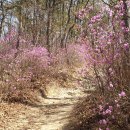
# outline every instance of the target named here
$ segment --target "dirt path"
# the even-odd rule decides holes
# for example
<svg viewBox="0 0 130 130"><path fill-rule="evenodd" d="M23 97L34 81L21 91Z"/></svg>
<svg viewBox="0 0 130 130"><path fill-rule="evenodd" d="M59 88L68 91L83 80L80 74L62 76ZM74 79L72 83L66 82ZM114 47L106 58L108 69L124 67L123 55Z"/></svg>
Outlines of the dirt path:
<svg viewBox="0 0 130 130"><path fill-rule="evenodd" d="M51 93L54 93L49 95L47 99L44 99L40 97L41 103L39 106L35 107L22 105L23 104L12 104L9 106L6 104L2 104L2 109L4 106L4 110L0 113L2 115L0 119L0 130L63 130L62 127L66 124L67 124L70 118L69 115L75 103L83 97L85 96L85 92L84 94L83 89L73 89L59 88L54 90L56 91Z"/></svg>
<svg viewBox="0 0 130 130"><path fill-rule="evenodd" d="M85 92L84 94L81 89L73 90L75 89L62 89L60 95L58 95L55 97L48 99L44 100L44 107L46 107L46 110L44 114L43 119L44 124L42 126L40 130L62 130L62 128L67 122L68 124L69 118L69 114L71 111L75 103L79 100L80 100L81 97L85 96Z"/></svg>

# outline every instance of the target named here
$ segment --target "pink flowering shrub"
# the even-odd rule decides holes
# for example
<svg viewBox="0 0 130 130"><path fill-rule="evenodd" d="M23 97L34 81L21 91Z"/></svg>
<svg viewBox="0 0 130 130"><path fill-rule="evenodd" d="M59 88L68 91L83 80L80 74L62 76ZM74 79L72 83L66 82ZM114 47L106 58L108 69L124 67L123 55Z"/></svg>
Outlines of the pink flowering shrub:
<svg viewBox="0 0 130 130"><path fill-rule="evenodd" d="M29 103L38 102L36 93L39 92L43 95L42 96L46 97L47 89L46 91L46 86L51 80L55 80L62 86L71 86L67 84L72 81L69 80L74 80L74 79L71 75L71 73L60 71L62 70L69 66L69 68L79 66L86 63L86 45L84 44L74 44L70 45L65 49L63 49L59 48L57 53L52 52L50 55L47 49L39 45L35 46L33 45L28 41L21 38L20 40L20 44L18 49L16 49L17 39L16 35L15 34L13 38L12 34L11 36L6 36L5 40L1 39L0 58L0 69L1 93L1 98L4 100L13 102L14 101L26 103Z"/></svg>
<svg viewBox="0 0 130 130"><path fill-rule="evenodd" d="M86 57L87 59L86 55L87 51L86 50L86 45L82 43L78 43L80 44L71 44L66 47L68 48L59 48L56 53L52 53L51 56L52 54L53 65L57 66L58 68L62 68L62 70L65 66L72 67L79 67L79 66L81 67L86 64Z"/></svg>
<svg viewBox="0 0 130 130"><path fill-rule="evenodd" d="M50 64L50 59L49 54L46 48L39 46L33 46L29 41L25 40L21 37L19 43L20 44L18 49L16 49L17 40L17 34L15 30L11 30L9 34L8 34L4 37L0 39L0 98L3 100L9 101L13 102L13 101L17 102L28 103L32 104L33 103L38 103L37 92L42 92L42 95L45 96L44 92L45 90L44 84L46 83L46 79L44 77L42 80L43 74L46 78L47 72L49 73L48 69ZM39 83L40 79L42 79L41 82L40 81ZM44 78L44 82L42 81Z"/></svg>
<svg viewBox="0 0 130 130"><path fill-rule="evenodd" d="M48 69L50 62L49 54L47 50L43 47L32 47L30 48L21 48L18 50L14 51L14 49L10 49L9 52L4 54L1 52L2 57L0 61L1 65L1 78L2 84L1 89L3 96L1 97L5 100L14 101L25 102L32 103L30 102L39 101L36 99L38 98L32 95L36 92L37 89L39 92L42 86L41 83L37 84L38 79L42 77L48 70ZM43 88L43 92L44 90L46 88Z"/></svg>
<svg viewBox="0 0 130 130"><path fill-rule="evenodd" d="M82 108L77 112L78 107L74 110L77 114L77 122L82 122L79 125L80 129L84 130L88 128L89 129L110 130L130 130L130 112L129 114L130 108L130 103L129 99L130 93L129 89L130 85L130 58L130 41L129 37L130 31L128 23L127 14L127 10L128 4L121 0L111 7L104 5L98 8L96 15L88 15L90 14L94 14L94 9L87 7L84 10L83 15L81 14L82 10L79 14L79 18L83 20L86 16L88 18L87 23L87 32L83 31L81 34L80 41L86 43L87 49L87 60L89 61L89 65L93 70L93 79L95 79L95 91L94 95L96 100L93 101L94 106L91 104L89 109L93 110L91 114L90 118L88 118L89 114L88 108L84 109L84 105L80 107ZM88 121L92 120L92 122ZM94 129L93 127L94 124Z"/></svg>
<svg viewBox="0 0 130 130"><path fill-rule="evenodd" d="M31 48L22 50L22 51L15 59L15 64L20 68L23 70L27 69L28 71L28 69L33 70L35 67L35 72L36 70L35 74L37 72L37 74L41 72L38 72L41 70L39 69L43 69L41 71L48 68L50 64L51 61L49 57L49 54L46 48L42 47L33 47Z"/></svg>

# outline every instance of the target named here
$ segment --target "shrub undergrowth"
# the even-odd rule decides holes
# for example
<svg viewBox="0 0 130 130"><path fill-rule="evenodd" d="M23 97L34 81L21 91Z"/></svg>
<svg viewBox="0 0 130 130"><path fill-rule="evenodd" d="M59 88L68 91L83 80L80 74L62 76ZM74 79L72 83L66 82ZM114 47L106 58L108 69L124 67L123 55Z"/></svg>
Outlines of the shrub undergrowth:
<svg viewBox="0 0 130 130"><path fill-rule="evenodd" d="M93 69L93 79L95 79L95 90L94 94L95 100L90 95L90 100L93 100L93 102L90 106L87 100L79 104L80 107L75 107L73 111L75 116L77 120L75 124L79 129L83 130L87 129L108 130L130 130L130 101L129 99L130 93L130 41L129 36L130 38L130 33L127 16L127 5L126 1L121 0L116 3L111 7L107 5L101 4L101 7L97 9L96 15L94 12L96 10L92 6L88 6L80 11L78 15L80 19L88 18L87 29L87 33L82 33L80 37L79 41L86 43L88 54L87 52L87 56L89 63L88 65ZM92 123L88 123L91 119ZM81 124L77 123L81 121ZM88 112L92 111L91 114ZM76 127L73 129L76 130ZM90 15L90 11L92 15ZM90 94L93 95L93 93ZM73 112L72 115L73 117Z"/></svg>

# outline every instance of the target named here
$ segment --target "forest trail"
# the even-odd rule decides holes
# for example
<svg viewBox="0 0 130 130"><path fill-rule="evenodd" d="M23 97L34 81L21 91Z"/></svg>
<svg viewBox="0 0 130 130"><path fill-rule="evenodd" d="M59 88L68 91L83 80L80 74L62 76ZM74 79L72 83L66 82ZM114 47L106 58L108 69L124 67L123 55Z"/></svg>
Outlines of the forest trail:
<svg viewBox="0 0 130 130"><path fill-rule="evenodd" d="M69 114L73 108L74 105L86 95L83 88L63 88L59 87L52 90L55 92L51 92L51 93L46 100L40 96L39 95L40 101L40 105L36 106L27 106L23 104L19 104L15 103L13 104L9 104L5 103L1 104L2 109L3 109L0 113L0 130L63 130L63 126L65 125L69 122L70 116L69 118Z"/></svg>
<svg viewBox="0 0 130 130"><path fill-rule="evenodd" d="M40 130L62 130L63 126L69 122L69 114L71 111L73 107L76 103L78 101L84 96L85 96L85 94L81 88L79 89L72 89L60 88L59 93L58 95L58 92L55 96L51 97L47 98L49 99L44 99L43 102L43 117L42 115L39 123L41 124L41 126ZM40 109L42 109L41 107ZM43 125L42 123L43 121Z"/></svg>

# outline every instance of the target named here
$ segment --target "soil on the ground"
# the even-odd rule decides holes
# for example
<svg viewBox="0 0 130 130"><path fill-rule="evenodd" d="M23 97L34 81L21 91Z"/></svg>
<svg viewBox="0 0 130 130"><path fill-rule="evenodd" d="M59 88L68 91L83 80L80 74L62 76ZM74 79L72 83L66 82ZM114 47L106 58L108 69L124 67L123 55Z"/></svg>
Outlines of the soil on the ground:
<svg viewBox="0 0 130 130"><path fill-rule="evenodd" d="M14 103L14 104L1 103L0 106L0 130L63 130L63 126L67 124L69 122L70 118L70 113L76 103L77 102L87 94L83 92L85 90L81 88L57 88L56 91L57 92L53 95L49 95L47 99L46 99L39 97L41 101L41 104L36 106L28 106L21 104Z"/></svg>

